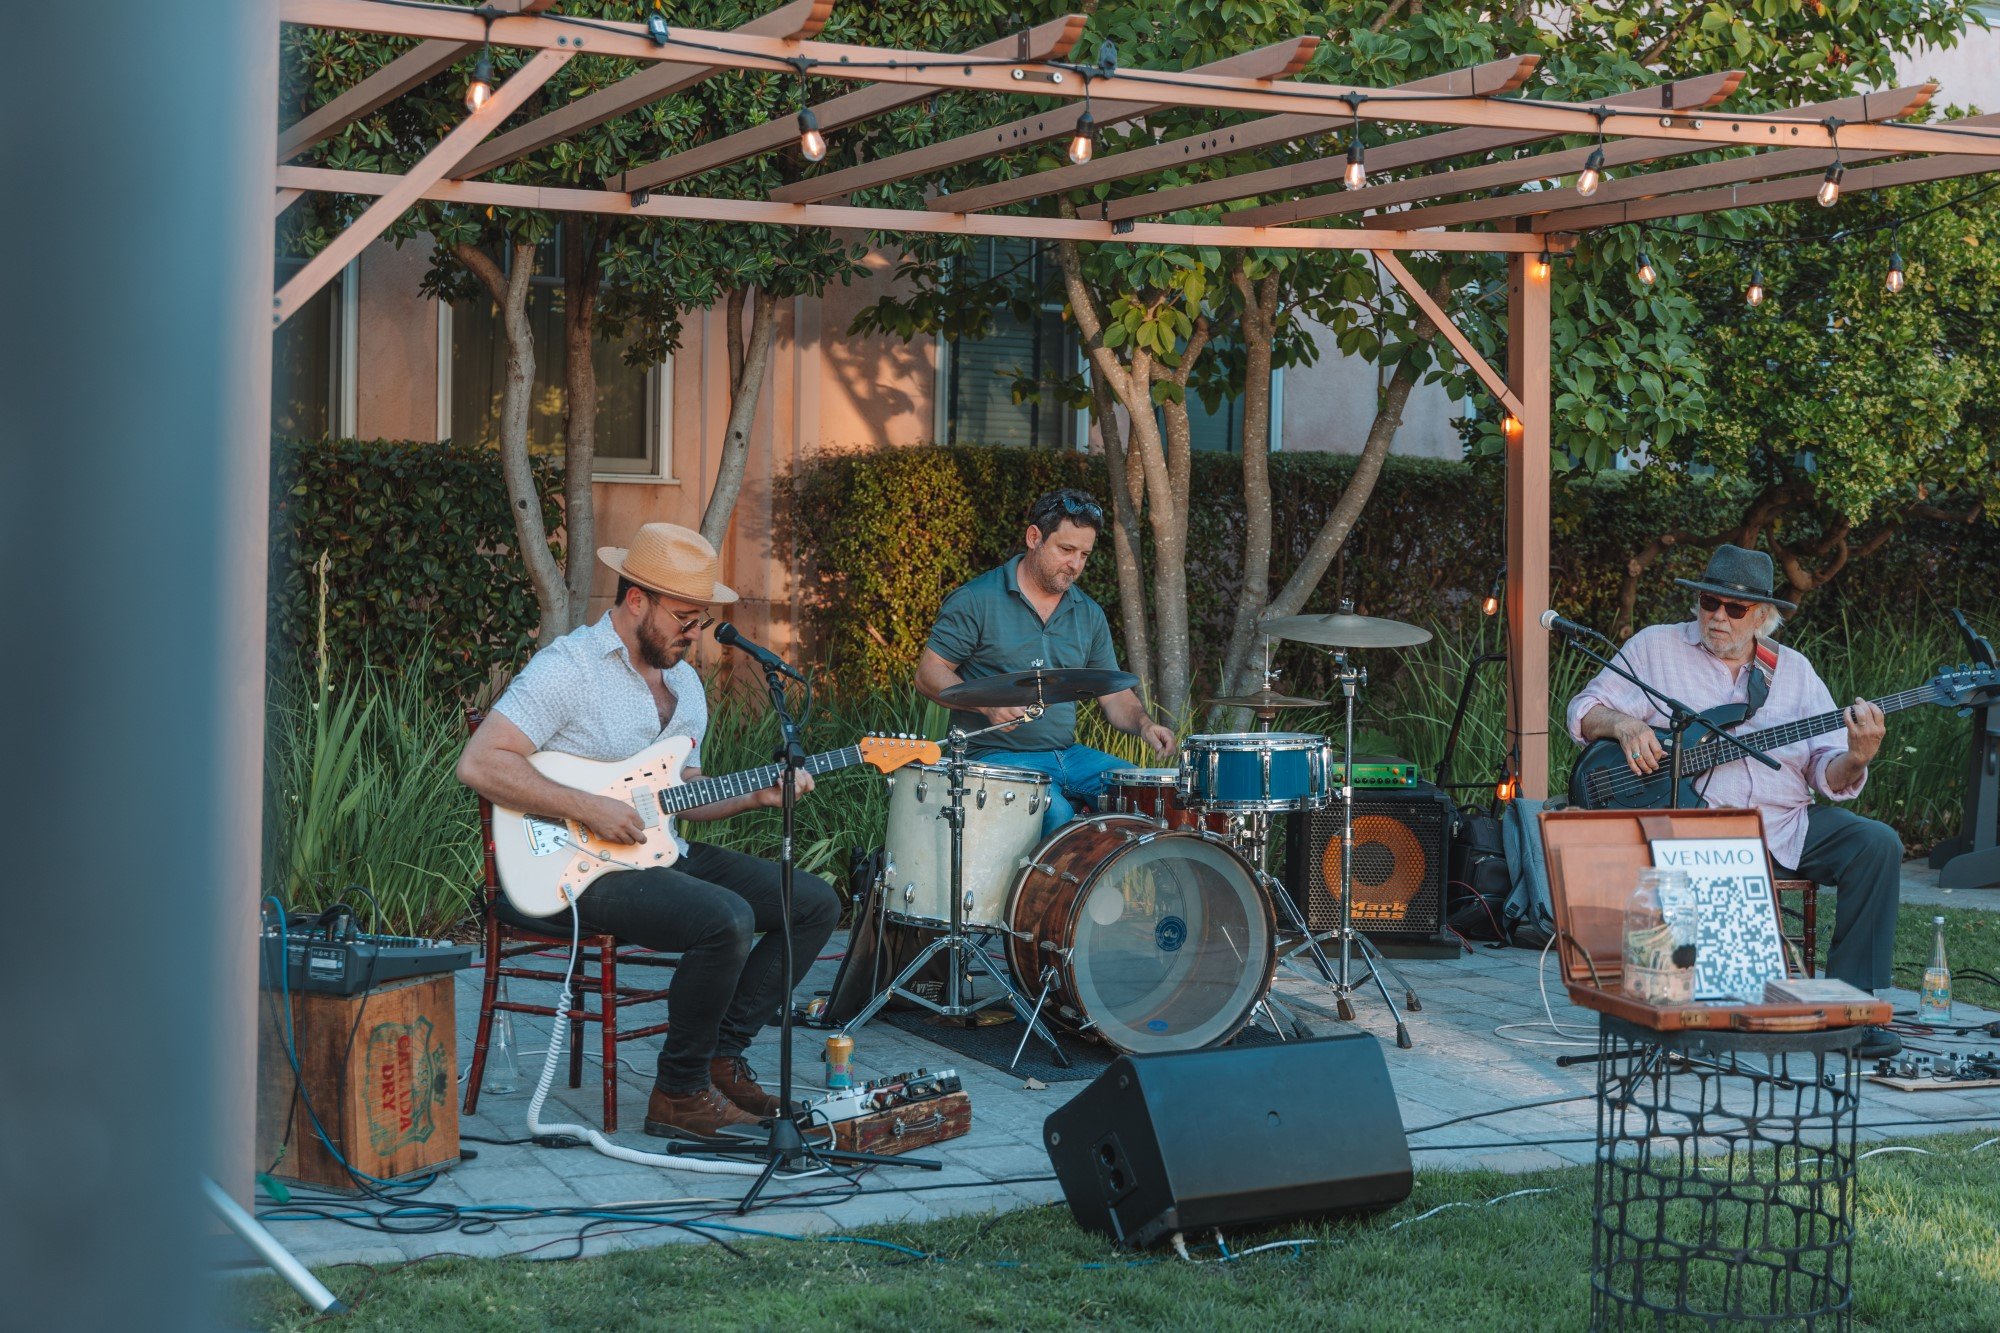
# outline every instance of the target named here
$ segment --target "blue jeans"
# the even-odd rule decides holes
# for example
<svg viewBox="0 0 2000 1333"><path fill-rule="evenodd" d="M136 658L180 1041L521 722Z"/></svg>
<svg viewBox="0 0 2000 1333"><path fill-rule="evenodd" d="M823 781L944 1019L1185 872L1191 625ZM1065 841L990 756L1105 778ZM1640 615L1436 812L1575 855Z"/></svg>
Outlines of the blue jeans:
<svg viewBox="0 0 2000 1333"><path fill-rule="evenodd" d="M1077 817L1076 803L1081 802L1093 808L1104 792L1108 773L1134 766L1128 761L1087 746L1073 745L1057 751L1018 751L992 750L972 752L973 762L1028 770L1049 776L1051 785L1043 822L1044 836Z"/></svg>

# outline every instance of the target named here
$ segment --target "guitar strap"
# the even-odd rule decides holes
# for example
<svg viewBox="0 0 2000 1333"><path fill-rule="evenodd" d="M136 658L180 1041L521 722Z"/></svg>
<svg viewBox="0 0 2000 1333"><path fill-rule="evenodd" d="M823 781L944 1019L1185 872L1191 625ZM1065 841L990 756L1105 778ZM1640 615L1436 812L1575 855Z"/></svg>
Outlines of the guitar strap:
<svg viewBox="0 0 2000 1333"><path fill-rule="evenodd" d="M1764 641L1757 640L1754 649L1754 663L1752 675L1747 685L1747 700L1748 712L1743 720L1747 722L1767 701L1773 676L1778 662L1778 653Z"/></svg>

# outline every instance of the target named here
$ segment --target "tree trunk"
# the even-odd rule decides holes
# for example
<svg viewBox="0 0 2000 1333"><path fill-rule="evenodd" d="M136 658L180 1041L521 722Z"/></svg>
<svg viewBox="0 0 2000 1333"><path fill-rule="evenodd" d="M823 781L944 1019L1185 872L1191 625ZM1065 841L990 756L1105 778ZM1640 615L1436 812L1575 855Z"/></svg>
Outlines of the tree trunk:
<svg viewBox="0 0 2000 1333"><path fill-rule="evenodd" d="M720 550L726 536L745 475L751 431L770 361L777 297L762 287L725 294L725 303L731 374L730 410L715 483L701 522L701 534ZM746 300L752 309L747 347L742 330L742 309Z"/></svg>
<svg viewBox="0 0 2000 1333"><path fill-rule="evenodd" d="M1304 559L1268 607L1267 619L1298 614L1333 562L1371 496L1417 380L1412 360L1407 357L1398 362L1388 381L1354 474L1311 544ZM1437 330L1427 317L1420 316L1413 324L1412 340L1429 340ZM1441 277L1429 294L1441 306L1449 295L1448 280Z"/></svg>
<svg viewBox="0 0 2000 1333"><path fill-rule="evenodd" d="M1241 592L1220 676L1221 693L1238 695L1255 689L1264 681L1261 657L1257 653L1256 625L1269 599L1272 522L1269 470L1271 403L1270 381L1280 276L1275 272L1253 283L1239 264L1231 276L1243 304L1241 323L1246 351L1246 376L1241 447L1245 518Z"/></svg>
<svg viewBox="0 0 2000 1333"><path fill-rule="evenodd" d="M568 631L568 594L563 569L551 550L543 513L543 499L536 485L528 450L528 427L535 373L533 340L526 309L534 270L535 246L528 242L514 242L509 270L480 248L467 244L453 245L453 255L486 285L499 307L508 350L502 396L499 448L519 550L536 596L540 618L536 635L537 646L544 646Z"/></svg>
<svg viewBox="0 0 2000 1333"><path fill-rule="evenodd" d="M1191 429L1184 396L1180 402L1170 400L1163 405L1164 432L1134 433L1144 446L1164 453L1165 497L1149 507L1148 516L1154 533L1153 608L1158 634L1159 699L1165 714L1177 725L1191 715L1193 687L1186 565L1192 458ZM1184 390L1191 371L1210 338L1210 323L1201 317L1182 353L1180 365L1165 377ZM1144 414L1149 427L1153 426L1151 411Z"/></svg>
<svg viewBox="0 0 2000 1333"><path fill-rule="evenodd" d="M1133 413L1129 402L1133 377L1102 341L1105 318L1094 293L1082 277L1080 259L1074 242L1058 242L1054 248L1067 293L1092 371L1093 404L1104 441L1112 501L1113 541L1121 599L1121 620L1126 631L1127 667L1140 677L1140 696L1150 704L1159 698L1152 645L1139 527L1150 478L1144 465L1134 466L1131 441L1141 416L1151 425L1151 412ZM1122 433L1118 428L1116 406L1121 403L1127 406L1128 428ZM1065 217L1072 214L1067 205L1062 206ZM1139 392L1149 398L1150 385Z"/></svg>
<svg viewBox="0 0 2000 1333"><path fill-rule="evenodd" d="M564 250L566 386L564 427L565 447L565 543L566 583L565 632L583 622L587 615L595 566L594 501L593 488L598 395L593 353L596 305L602 275L597 262L605 231L593 219L575 218L564 227Z"/></svg>

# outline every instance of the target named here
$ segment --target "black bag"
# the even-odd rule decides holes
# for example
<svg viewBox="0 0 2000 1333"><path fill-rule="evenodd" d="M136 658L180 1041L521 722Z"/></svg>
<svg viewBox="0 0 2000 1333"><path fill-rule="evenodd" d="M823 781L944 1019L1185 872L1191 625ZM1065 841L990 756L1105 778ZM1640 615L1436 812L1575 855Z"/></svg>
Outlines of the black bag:
<svg viewBox="0 0 2000 1333"><path fill-rule="evenodd" d="M1499 821L1489 812L1473 809L1460 812L1454 825L1448 861L1447 926L1467 940L1506 941L1510 928L1503 912L1512 887Z"/></svg>
<svg viewBox="0 0 2000 1333"><path fill-rule="evenodd" d="M882 890L883 848L866 852L856 849L850 856L848 883L853 918L848 946L834 980L822 1024L842 1027L905 968L931 937L912 926L886 920ZM949 960L941 950L905 986L915 993L940 1002L948 979ZM887 1007L904 1009L919 1008L906 999L892 996Z"/></svg>

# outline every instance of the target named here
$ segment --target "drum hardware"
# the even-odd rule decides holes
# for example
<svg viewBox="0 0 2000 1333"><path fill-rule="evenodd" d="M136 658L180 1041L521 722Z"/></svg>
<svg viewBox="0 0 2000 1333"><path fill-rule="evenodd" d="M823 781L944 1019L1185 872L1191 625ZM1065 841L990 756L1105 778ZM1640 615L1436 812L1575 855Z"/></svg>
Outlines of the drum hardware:
<svg viewBox="0 0 2000 1333"><path fill-rule="evenodd" d="M1279 712L1284 709L1332 707L1334 701L1286 695L1277 690L1276 683L1281 673L1273 664L1273 642L1267 638L1264 643L1265 662L1262 687L1248 695L1212 697L1204 700L1205 705L1249 709L1257 721L1259 730L1270 731Z"/></svg>
<svg viewBox="0 0 2000 1333"><path fill-rule="evenodd" d="M1406 1024L1382 976L1385 972L1396 979L1411 1012L1422 1010L1417 994L1369 941L1354 929L1352 917L1353 892L1354 724L1357 692L1366 682L1366 671L1349 659L1350 650L1369 647L1398 648L1420 646L1432 637L1428 631L1396 621L1356 615L1350 600L1342 600L1338 614L1327 616L1300 616L1262 623L1259 630L1266 635L1331 648L1343 705L1345 742L1340 762L1342 819L1340 925L1329 935L1340 942L1338 976L1333 982L1339 1017L1351 1021L1355 1015L1351 997L1364 983L1352 977L1352 957L1357 948L1367 966L1365 980L1373 982L1394 1019L1398 1048L1412 1047Z"/></svg>
<svg viewBox="0 0 2000 1333"><path fill-rule="evenodd" d="M986 956L967 929L968 894L964 881L964 835L969 739L1004 725L968 732L954 726L947 737L947 802L940 815L949 827L949 918L944 932L927 944L882 991L875 995L840 1031L849 1036L866 1024L894 995L902 997L947 1018L976 1020L979 1011L1005 1001L1026 1024L1026 1031L1040 1036L1050 1047L1056 1062L1067 1069L1069 1059L1003 969ZM908 984L940 950L947 956L947 979L944 994L935 1002L911 990ZM964 985L976 964L1000 986L993 995L966 1003ZM1031 718L1041 715L1045 707L1039 700L1025 705ZM914 882L906 888L906 896L914 896ZM918 782L920 800L924 782Z"/></svg>

